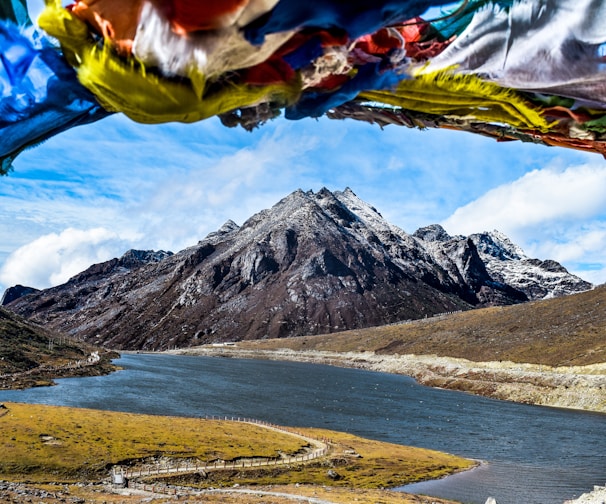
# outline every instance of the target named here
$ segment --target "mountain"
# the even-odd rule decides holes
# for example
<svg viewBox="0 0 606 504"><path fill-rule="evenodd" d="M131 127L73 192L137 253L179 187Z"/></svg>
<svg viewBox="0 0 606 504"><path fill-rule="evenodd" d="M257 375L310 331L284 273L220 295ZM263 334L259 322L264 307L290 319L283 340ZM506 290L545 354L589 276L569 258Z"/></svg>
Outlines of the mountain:
<svg viewBox="0 0 606 504"><path fill-rule="evenodd" d="M19 284L12 287L9 287L4 293L0 301L0 306L6 305L20 297L40 291L34 288L25 286Z"/></svg>
<svg viewBox="0 0 606 504"><path fill-rule="evenodd" d="M495 282L509 286L522 292L531 300L535 300L561 296L592 289L591 284L570 273L556 261L533 259L525 255L521 248L514 244L504 235L497 231L473 234L468 237L458 236L450 237L440 225L432 225L417 230L413 236L424 241L426 250L446 269L453 272L460 271L461 265L452 265L462 255L455 252L470 247L469 242L473 243L488 274Z"/></svg>
<svg viewBox="0 0 606 504"><path fill-rule="evenodd" d="M145 252L143 258L133 262L122 258L95 265L60 286L23 296L7 304L11 310L51 327L112 348L133 349L162 349L214 342L319 334L384 324L484 306L512 304L542 297L590 289L591 285L566 272L561 266L528 259L502 235L495 233L453 238L437 225L426 227L411 235L388 223L376 209L361 200L350 190L331 192L324 188L317 193L297 190L269 209L257 213L240 226L230 221L194 246L175 254ZM542 278L554 279L554 272L562 275L559 282L542 282ZM526 261L526 267L509 265Z"/></svg>

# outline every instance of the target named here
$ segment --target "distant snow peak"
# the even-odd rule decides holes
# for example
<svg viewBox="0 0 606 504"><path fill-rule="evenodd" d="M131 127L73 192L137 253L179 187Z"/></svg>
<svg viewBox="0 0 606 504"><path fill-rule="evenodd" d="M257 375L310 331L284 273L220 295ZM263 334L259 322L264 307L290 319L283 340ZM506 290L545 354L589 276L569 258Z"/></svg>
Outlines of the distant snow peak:
<svg viewBox="0 0 606 504"><path fill-rule="evenodd" d="M451 240L452 238L445 230L441 225L437 224L433 224L428 226L423 227L414 232L413 236L427 242L445 242Z"/></svg>
<svg viewBox="0 0 606 504"><path fill-rule="evenodd" d="M470 235L471 238L480 252L497 258L517 260L526 259L527 257L523 250L512 242L507 236L496 230L493 231Z"/></svg>
<svg viewBox="0 0 606 504"><path fill-rule="evenodd" d="M497 230L473 234L468 237L462 236L451 237L438 223L418 229L414 234L430 255L454 277L464 271L469 261L465 258L474 256L470 249L470 241L487 272L495 283L509 286L525 294L529 300L541 299L566 295L591 289L593 285L570 273L561 265L553 260L543 261L529 258L519 246L515 244L504 234ZM453 271L452 263L457 265Z"/></svg>

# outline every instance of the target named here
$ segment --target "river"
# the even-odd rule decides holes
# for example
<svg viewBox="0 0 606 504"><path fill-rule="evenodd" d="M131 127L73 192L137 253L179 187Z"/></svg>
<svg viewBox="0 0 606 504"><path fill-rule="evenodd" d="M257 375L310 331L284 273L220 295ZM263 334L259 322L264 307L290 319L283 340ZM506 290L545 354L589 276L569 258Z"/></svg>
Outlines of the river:
<svg viewBox="0 0 606 504"><path fill-rule="evenodd" d="M56 386L17 391L0 391L0 401L27 402L177 416L231 415L252 417L288 426L317 427L349 432L364 437L401 444L431 448L487 462L477 469L442 480L407 486L403 490L458 500L469 504L484 504L488 496L494 496L500 504L559 504L606 482L606 415L600 414L531 406L493 400L462 393L423 387L404 376L304 363L145 354L126 354L116 362L125 370L102 377L61 379Z"/></svg>

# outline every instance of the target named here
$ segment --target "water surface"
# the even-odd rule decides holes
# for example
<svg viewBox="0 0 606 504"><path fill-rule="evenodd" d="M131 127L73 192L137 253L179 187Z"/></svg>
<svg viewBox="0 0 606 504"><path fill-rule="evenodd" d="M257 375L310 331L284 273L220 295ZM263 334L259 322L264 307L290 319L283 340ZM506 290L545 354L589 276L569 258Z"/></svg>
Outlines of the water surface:
<svg viewBox="0 0 606 504"><path fill-rule="evenodd" d="M316 427L348 432L372 439L429 448L487 461L485 465L475 470L439 481L408 486L404 490L450 498L472 504L484 504L488 496L494 496L500 504L559 504L606 482L606 415L523 405L421 386L405 376L303 363L142 354L129 354L116 361L125 370L102 377L61 379L57 386L17 391L0 391L0 401L16 401L177 416L231 415L252 417L288 426Z"/></svg>

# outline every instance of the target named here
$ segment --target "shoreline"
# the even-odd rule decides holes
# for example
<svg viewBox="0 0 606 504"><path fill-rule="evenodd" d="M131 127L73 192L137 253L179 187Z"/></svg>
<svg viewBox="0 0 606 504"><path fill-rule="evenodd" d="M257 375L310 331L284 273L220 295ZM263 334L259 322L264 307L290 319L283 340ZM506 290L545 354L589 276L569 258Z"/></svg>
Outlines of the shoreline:
<svg viewBox="0 0 606 504"><path fill-rule="evenodd" d="M302 351L285 348L270 350L243 348L236 346L204 346L170 350L162 353L177 355L194 355L218 357L293 361L314 363L410 376L422 385L471 393L496 399L534 405L606 413L606 363L583 366L553 367L544 365L507 362L475 362L464 359L432 355L392 355L363 352Z"/></svg>
<svg viewBox="0 0 606 504"><path fill-rule="evenodd" d="M119 369L119 368L110 362L120 354L114 351L97 352L95 357L90 356L86 359L64 363L59 365L47 364L43 365L24 371L0 375L0 390L15 390L57 385L55 380L65 378L107 375Z"/></svg>

